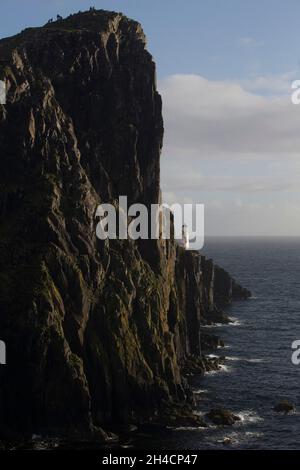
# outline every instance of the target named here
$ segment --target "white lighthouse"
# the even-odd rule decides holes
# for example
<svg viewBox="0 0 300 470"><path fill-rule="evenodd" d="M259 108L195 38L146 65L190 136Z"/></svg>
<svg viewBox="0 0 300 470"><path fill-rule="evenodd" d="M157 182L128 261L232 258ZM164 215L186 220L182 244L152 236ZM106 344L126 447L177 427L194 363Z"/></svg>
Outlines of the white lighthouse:
<svg viewBox="0 0 300 470"><path fill-rule="evenodd" d="M186 249L190 248L189 247L189 235L188 230L186 225L184 224L182 227L182 237L179 243L179 245Z"/></svg>

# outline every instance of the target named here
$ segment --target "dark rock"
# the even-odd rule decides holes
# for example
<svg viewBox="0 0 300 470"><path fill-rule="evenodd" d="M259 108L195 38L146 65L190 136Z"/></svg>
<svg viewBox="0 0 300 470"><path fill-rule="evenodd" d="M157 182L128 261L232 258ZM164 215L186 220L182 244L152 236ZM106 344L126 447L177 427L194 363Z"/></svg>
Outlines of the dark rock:
<svg viewBox="0 0 300 470"><path fill-rule="evenodd" d="M215 303L219 306L223 306L229 304L234 300L245 300L251 296L251 292L248 290L242 287L222 268L216 265L214 267L215 274L214 279L214 297Z"/></svg>
<svg viewBox="0 0 300 470"><path fill-rule="evenodd" d="M213 409L206 415L208 419L212 421L214 424L219 425L233 425L236 421L240 421L240 417L236 415L235 416L232 412L222 408L215 408L217 409Z"/></svg>
<svg viewBox="0 0 300 470"><path fill-rule="evenodd" d="M286 414L295 410L295 406L291 403L286 400L283 400L276 404L273 409L274 411L279 413L281 412Z"/></svg>
<svg viewBox="0 0 300 470"><path fill-rule="evenodd" d="M193 408L191 405L182 403L175 403L171 404L169 403L165 403L156 421L167 426L177 427L181 426L200 427L207 427L207 425L203 419L199 415L195 413Z"/></svg>
<svg viewBox="0 0 300 470"><path fill-rule="evenodd" d="M217 336L213 334L209 334L203 331L201 331L201 347L202 351L210 350L215 349L219 347L224 347L224 341Z"/></svg>

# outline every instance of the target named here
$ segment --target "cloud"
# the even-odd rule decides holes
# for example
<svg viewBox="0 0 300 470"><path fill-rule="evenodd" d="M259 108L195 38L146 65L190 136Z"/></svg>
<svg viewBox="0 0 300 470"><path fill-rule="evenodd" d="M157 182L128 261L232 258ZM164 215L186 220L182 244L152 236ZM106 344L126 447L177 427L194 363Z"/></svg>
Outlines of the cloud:
<svg viewBox="0 0 300 470"><path fill-rule="evenodd" d="M182 179L182 174L172 174L166 181L164 187L166 191L174 190L170 192L175 195L174 191L175 187L177 192L195 191L199 190L207 192L238 192L242 193L275 192L289 191L300 192L299 177L263 177L229 176L223 176L213 175L201 176L195 172L193 175L188 178L188 185L187 181ZM185 172L185 177L187 176Z"/></svg>
<svg viewBox="0 0 300 470"><path fill-rule="evenodd" d="M253 207L260 207L257 217L266 227L262 230L267 231L272 224L268 217L269 206L265 204L264 198L281 198L282 219L286 224L290 217L290 225L295 232L295 224L300 229L300 218L297 222L291 214L300 213L286 209L288 205L298 208L300 181L300 106L293 105L287 87L288 81L294 79L292 72L278 77L260 77L245 81L212 81L197 75L174 75L160 81L159 88L163 98L163 111L165 123L165 139L162 160L162 186L165 191L173 194L173 198L191 197L195 202L204 202L210 209L210 214L217 214L217 208L211 205L211 200L226 200L226 221L238 230L238 218L237 211L243 210L256 226ZM234 202L239 198L243 200L243 208L237 208ZM274 223L279 234L281 227L278 216ZM269 94L261 92L270 90Z"/></svg>
<svg viewBox="0 0 300 470"><path fill-rule="evenodd" d="M299 155L300 143L300 106L293 105L289 96L264 97L247 91L238 83L209 81L200 76L190 75L175 75L161 81L159 85L164 105L163 109L166 129L164 154L172 156L173 161L180 164L182 159L193 161L212 159L234 159L243 160L264 159L273 160L277 159L287 161L297 159Z"/></svg>
<svg viewBox="0 0 300 470"><path fill-rule="evenodd" d="M254 47L255 46L259 46L263 45L263 42L261 41L259 41L252 37L248 36L244 37L239 38L238 43L243 46L249 47L250 46Z"/></svg>
<svg viewBox="0 0 300 470"><path fill-rule="evenodd" d="M239 81L240 85L248 91L261 95L273 96L280 95L291 95L291 84L294 80L299 78L299 72L294 70L283 74L259 76L248 80L244 79Z"/></svg>
<svg viewBox="0 0 300 470"><path fill-rule="evenodd" d="M299 236L300 205L286 201L276 204L269 202L256 202L232 201L232 203L222 202L218 205L214 203L205 205L205 236L215 235L230 236L234 235L239 236Z"/></svg>

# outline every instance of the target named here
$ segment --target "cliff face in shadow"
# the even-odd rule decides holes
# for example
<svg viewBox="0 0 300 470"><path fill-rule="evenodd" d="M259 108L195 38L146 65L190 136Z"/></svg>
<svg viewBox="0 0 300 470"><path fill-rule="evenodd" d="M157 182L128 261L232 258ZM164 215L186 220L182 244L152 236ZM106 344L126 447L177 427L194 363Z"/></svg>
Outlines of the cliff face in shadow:
<svg viewBox="0 0 300 470"><path fill-rule="evenodd" d="M0 368L0 419L2 434L8 431L78 430L85 432L112 422L125 422L143 419L158 409L163 401L185 400L186 390L181 368L187 356L201 354L200 326L219 312L215 302L249 294L231 281L229 276L197 253L183 251L172 241L148 241L112 240L101 242L96 236L95 210L99 203L110 202L116 205L119 195L127 195L129 204L137 202L149 205L160 201L160 174L159 163L163 134L162 103L156 88L154 62L145 48L145 37L139 24L119 14L98 11L74 15L65 20L26 30L14 37L0 41L0 78L7 82L7 104L0 107L0 334L7 346L7 366Z"/></svg>

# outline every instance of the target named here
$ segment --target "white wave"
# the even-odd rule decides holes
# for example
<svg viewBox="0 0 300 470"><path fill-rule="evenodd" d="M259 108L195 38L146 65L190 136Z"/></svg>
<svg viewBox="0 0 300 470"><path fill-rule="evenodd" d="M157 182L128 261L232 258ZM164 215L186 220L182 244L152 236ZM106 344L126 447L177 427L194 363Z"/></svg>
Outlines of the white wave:
<svg viewBox="0 0 300 470"><path fill-rule="evenodd" d="M231 445L235 445L239 443L239 435L235 432L233 432L226 435L221 439L219 439L216 441L220 444L222 444L230 446Z"/></svg>
<svg viewBox="0 0 300 470"><path fill-rule="evenodd" d="M216 323L204 325L204 328L220 328L234 326L240 326L243 322L237 318L233 317L228 317L229 322L220 323Z"/></svg>
<svg viewBox="0 0 300 470"><path fill-rule="evenodd" d="M208 393L208 390L206 389L196 389L198 390L194 390L193 393L196 394L201 394Z"/></svg>
<svg viewBox="0 0 300 470"><path fill-rule="evenodd" d="M233 361L242 361L250 363L258 363L265 362L265 359L257 358L252 358L248 359L248 358L241 357L225 356L226 360Z"/></svg>
<svg viewBox="0 0 300 470"><path fill-rule="evenodd" d="M194 412L193 414L199 417L203 417L205 416L205 412L203 411L201 411L197 410L199 411L194 411Z"/></svg>
<svg viewBox="0 0 300 470"><path fill-rule="evenodd" d="M231 371L231 367L228 366L223 364L220 364L218 370L214 370L206 371L206 374L210 375L214 375L223 372L227 373Z"/></svg>
<svg viewBox="0 0 300 470"><path fill-rule="evenodd" d="M231 322L226 325L229 326L240 326L242 324L241 320L237 319L239 318L233 317L229 317L229 321Z"/></svg>
<svg viewBox="0 0 300 470"><path fill-rule="evenodd" d="M172 429L174 431L193 431L206 430L210 428L206 427L201 427L185 426L181 426L174 428L169 428Z"/></svg>
<svg viewBox="0 0 300 470"><path fill-rule="evenodd" d="M230 446L234 446L238 445L243 441L260 437L264 436L263 435L263 433L257 432L247 432L243 433L239 432L230 432L232 433L227 433L222 439L218 439L217 442L220 444L222 444Z"/></svg>
<svg viewBox="0 0 300 470"><path fill-rule="evenodd" d="M246 436L251 438L262 437L263 435L263 433L257 432L246 432L245 435Z"/></svg>
<svg viewBox="0 0 300 470"><path fill-rule="evenodd" d="M222 364L218 367L220 367L220 370L224 371L222 372L227 372L231 371L231 367L228 366L224 364Z"/></svg>
<svg viewBox="0 0 300 470"><path fill-rule="evenodd" d="M227 324L221 323L214 323L210 324L204 325L204 328L213 328L222 327L226 325Z"/></svg>
<svg viewBox="0 0 300 470"><path fill-rule="evenodd" d="M203 325L203 328L207 329L214 328L220 328L232 326L240 326L243 322L237 318L233 317L228 317L229 322L225 323L227 322L221 323L219 322L208 324Z"/></svg>
<svg viewBox="0 0 300 470"><path fill-rule="evenodd" d="M263 421L263 418L258 415L255 411L250 409L251 410L245 410L238 413L237 414L241 420L242 423L254 423L258 422Z"/></svg>

